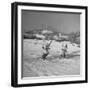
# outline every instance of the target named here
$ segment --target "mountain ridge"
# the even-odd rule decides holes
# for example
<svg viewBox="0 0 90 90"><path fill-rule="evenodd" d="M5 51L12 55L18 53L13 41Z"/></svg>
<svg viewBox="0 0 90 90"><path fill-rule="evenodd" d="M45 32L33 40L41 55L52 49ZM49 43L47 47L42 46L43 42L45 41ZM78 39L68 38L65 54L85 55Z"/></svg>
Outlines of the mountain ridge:
<svg viewBox="0 0 90 90"><path fill-rule="evenodd" d="M71 42L74 42L79 44L80 43L80 32L78 31L78 32L71 32L72 33L66 34L67 33L57 32L57 31L53 31L53 30L46 30L46 29L34 29L34 30L31 30L26 32L23 34L23 37L24 39L37 39L38 40L39 39L39 40L42 40L45 39L45 40L56 40L56 41L71 41ZM77 41L75 41L77 39ZM77 42L78 41L78 42Z"/></svg>

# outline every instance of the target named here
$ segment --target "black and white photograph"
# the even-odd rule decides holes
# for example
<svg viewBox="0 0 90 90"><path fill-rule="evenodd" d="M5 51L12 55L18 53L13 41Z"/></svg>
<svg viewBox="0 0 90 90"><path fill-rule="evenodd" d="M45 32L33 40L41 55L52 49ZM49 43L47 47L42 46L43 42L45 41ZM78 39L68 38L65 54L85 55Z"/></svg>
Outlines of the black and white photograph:
<svg viewBox="0 0 90 90"><path fill-rule="evenodd" d="M66 13L60 12L62 13L56 13L50 12L52 13L46 12L34 11L26 10L22 10L22 31L23 55L22 54L23 60L22 73L22 77L30 77L51 76L70 75L80 75L80 14Z"/></svg>
<svg viewBox="0 0 90 90"><path fill-rule="evenodd" d="M52 7L46 7L46 5L42 5L42 6L31 4L31 6L25 4L25 7L23 2L23 4L18 3L17 6L18 11L14 11L18 13L17 14L15 23L17 31L18 34L16 35L18 40L17 41L17 45L18 49L17 50L18 54L17 56L18 59L15 67L18 66L17 69L18 69L17 74L17 81L15 81L19 84L26 84L44 83L61 82L59 83L66 82L82 82L87 81L86 78L87 73L86 70L86 55L85 57L86 46L85 42L86 42L86 23L85 19L86 15L85 9L86 11L86 7L77 7L77 6L73 8L72 6L68 8L68 6L66 6L66 9L62 4L61 9L58 5L57 8L52 5L50 6ZM13 22L15 20L14 18ZM15 75L14 79L16 77Z"/></svg>

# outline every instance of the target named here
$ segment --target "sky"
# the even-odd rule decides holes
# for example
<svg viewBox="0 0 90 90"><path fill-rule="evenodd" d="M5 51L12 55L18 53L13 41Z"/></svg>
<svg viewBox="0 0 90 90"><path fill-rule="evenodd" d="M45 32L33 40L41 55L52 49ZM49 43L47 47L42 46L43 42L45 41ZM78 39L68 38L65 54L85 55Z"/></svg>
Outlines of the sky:
<svg viewBox="0 0 90 90"><path fill-rule="evenodd" d="M71 13L57 12L59 13L53 12L46 12L34 11L26 10L22 10L22 20L21 18L22 22L21 20L22 24L22 31L25 32L32 30L35 30L33 29L37 30L42 28L42 25L45 29L46 25L49 26L53 27L55 31L61 32L64 33L69 33L73 32L80 31L80 14L76 13Z"/></svg>

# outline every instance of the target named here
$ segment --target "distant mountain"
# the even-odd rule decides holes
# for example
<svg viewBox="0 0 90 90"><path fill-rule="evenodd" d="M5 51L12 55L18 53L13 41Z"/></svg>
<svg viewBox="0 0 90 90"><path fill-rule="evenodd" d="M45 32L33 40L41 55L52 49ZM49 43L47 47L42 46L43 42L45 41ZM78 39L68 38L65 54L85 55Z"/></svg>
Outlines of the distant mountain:
<svg viewBox="0 0 90 90"><path fill-rule="evenodd" d="M37 30L31 30L27 32L25 32L23 36L24 38L35 39L35 38L38 39L38 38L41 39L55 39L53 40L57 39L60 39L62 36L63 38L67 36L67 35L62 34L59 32L54 31L50 30L45 30L39 29Z"/></svg>
<svg viewBox="0 0 90 90"><path fill-rule="evenodd" d="M80 32L73 32L69 34L66 34L58 32L51 30L47 30L43 29L45 30L39 29L35 29L37 30L31 30L27 32L24 33L23 36L24 39L35 39L44 40L42 39L51 40L55 40L60 42L61 41L70 41L75 43L80 44Z"/></svg>

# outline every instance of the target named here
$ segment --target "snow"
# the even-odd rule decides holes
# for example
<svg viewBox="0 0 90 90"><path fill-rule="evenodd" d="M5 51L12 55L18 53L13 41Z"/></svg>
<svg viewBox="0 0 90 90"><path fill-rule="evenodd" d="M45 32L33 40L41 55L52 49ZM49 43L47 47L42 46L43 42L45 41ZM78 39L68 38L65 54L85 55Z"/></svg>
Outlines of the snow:
<svg viewBox="0 0 90 90"><path fill-rule="evenodd" d="M78 48L76 44L72 45L69 41L59 42L57 42L53 40L50 46L50 56L52 56L56 54L57 55L58 55L62 54L62 50L60 49L62 49L62 45L63 45L67 44L68 48L68 50L67 48L68 54L75 52L79 52L80 50L79 46ZM30 52L35 54L37 57L37 54L40 55L44 54L43 53L43 49L42 48L43 44L49 43L51 41L47 41L43 42L43 40L31 40L33 39L29 40L28 39L23 41L25 42L24 47L28 47L24 49L26 49L27 52L29 48L30 50L31 51L27 53L31 53ZM36 43L38 44L35 44Z"/></svg>
<svg viewBox="0 0 90 90"><path fill-rule="evenodd" d="M43 29L42 34L49 33L54 33L52 31L48 30L44 30Z"/></svg>
<svg viewBox="0 0 90 90"><path fill-rule="evenodd" d="M39 34L35 34L36 37L44 39L46 37L43 35Z"/></svg>
<svg viewBox="0 0 90 90"><path fill-rule="evenodd" d="M72 44L68 41L60 42L56 42L58 41L53 40L50 46L50 54L48 55L46 60L44 60L46 61L42 60L41 56L42 57L44 51L42 47L43 45L50 42L48 39L48 41L46 40L38 40L28 39L24 39L23 42L23 68L24 66L23 71L23 76L28 77L32 77L36 76L34 77L41 76L46 76L61 75L79 75L80 73L80 48L76 46L78 45L74 43ZM62 45L63 45L66 44L68 45L68 50L67 54L72 54L74 53L75 55L79 55L77 56L71 57L67 59L68 58L63 58L59 59L59 57L62 53Z"/></svg>

